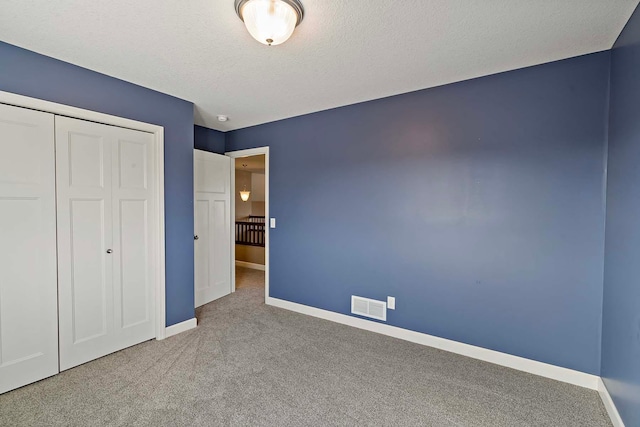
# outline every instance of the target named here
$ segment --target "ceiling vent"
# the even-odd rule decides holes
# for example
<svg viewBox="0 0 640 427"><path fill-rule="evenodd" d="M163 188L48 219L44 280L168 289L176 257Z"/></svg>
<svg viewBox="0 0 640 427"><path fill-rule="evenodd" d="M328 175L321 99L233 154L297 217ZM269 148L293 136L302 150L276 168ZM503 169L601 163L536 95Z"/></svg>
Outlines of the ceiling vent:
<svg viewBox="0 0 640 427"><path fill-rule="evenodd" d="M368 317L384 321L386 321L387 306L385 301L380 301L361 297L352 295L351 302L351 313L358 315Z"/></svg>

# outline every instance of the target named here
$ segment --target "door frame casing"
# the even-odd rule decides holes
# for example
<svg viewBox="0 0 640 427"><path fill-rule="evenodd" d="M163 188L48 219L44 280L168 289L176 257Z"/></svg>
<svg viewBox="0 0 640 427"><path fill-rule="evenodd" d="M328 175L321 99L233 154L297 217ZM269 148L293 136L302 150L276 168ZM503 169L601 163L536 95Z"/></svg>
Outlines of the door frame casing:
<svg viewBox="0 0 640 427"><path fill-rule="evenodd" d="M269 300L269 273L270 221L270 211L269 180L269 146L225 152L225 155L231 157L234 163L231 169L231 217L232 221L231 238L231 272L232 292L236 291L236 282L235 265L236 261L235 252L235 159L238 158L260 155L265 155L265 301Z"/></svg>
<svg viewBox="0 0 640 427"><path fill-rule="evenodd" d="M165 305L166 297L165 238L164 182L164 127L111 115L21 95L8 92L0 91L0 103L28 109L37 110L57 115L141 131L153 134L156 166L156 220L158 237L155 252L156 277L155 292L156 316L156 340L163 340L166 335L166 309Z"/></svg>

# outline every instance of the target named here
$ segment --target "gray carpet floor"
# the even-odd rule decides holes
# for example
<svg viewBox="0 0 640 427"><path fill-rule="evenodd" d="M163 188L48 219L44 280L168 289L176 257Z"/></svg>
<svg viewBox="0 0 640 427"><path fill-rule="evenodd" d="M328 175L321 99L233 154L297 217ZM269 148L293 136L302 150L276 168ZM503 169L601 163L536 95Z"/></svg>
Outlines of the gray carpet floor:
<svg viewBox="0 0 640 427"><path fill-rule="evenodd" d="M264 305L264 293L261 273L239 270L237 292L207 305L197 311L198 328L161 341L149 341L72 369L53 377L0 396L0 426L334 426L610 426L608 418L596 392L460 356Z"/></svg>

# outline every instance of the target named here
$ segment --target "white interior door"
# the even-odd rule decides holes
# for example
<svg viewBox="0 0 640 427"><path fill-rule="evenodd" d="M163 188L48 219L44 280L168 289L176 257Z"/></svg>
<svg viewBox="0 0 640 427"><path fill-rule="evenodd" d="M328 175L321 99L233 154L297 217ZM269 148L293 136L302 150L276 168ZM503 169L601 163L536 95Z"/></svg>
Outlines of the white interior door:
<svg viewBox="0 0 640 427"><path fill-rule="evenodd" d="M224 156L194 149L194 185L195 195L194 199L195 245L195 306L197 307L231 293L231 246L230 190L231 158Z"/></svg>
<svg viewBox="0 0 640 427"><path fill-rule="evenodd" d="M56 269L54 115L0 104L0 394L58 373L58 358Z"/></svg>
<svg viewBox="0 0 640 427"><path fill-rule="evenodd" d="M155 291L154 284L156 237L154 219L154 152L152 148L153 138L151 134L64 117L56 116L56 148L58 220L58 255L60 339L60 369L64 370L154 337Z"/></svg>

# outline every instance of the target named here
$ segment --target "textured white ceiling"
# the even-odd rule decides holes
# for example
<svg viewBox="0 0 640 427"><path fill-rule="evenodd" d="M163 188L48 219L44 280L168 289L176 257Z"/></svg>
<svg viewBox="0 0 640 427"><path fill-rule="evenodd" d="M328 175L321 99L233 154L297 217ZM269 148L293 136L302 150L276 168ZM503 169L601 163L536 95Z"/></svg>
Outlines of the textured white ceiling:
<svg viewBox="0 0 640 427"><path fill-rule="evenodd" d="M0 40L195 102L195 123L212 128L229 130L307 113L603 50L610 49L639 0L304 0L305 19L289 41L280 46L268 47L253 40L235 14L233 0L112 0L106 1L68 0L0 0ZM219 114L227 114L231 120L222 124L214 117Z"/></svg>

